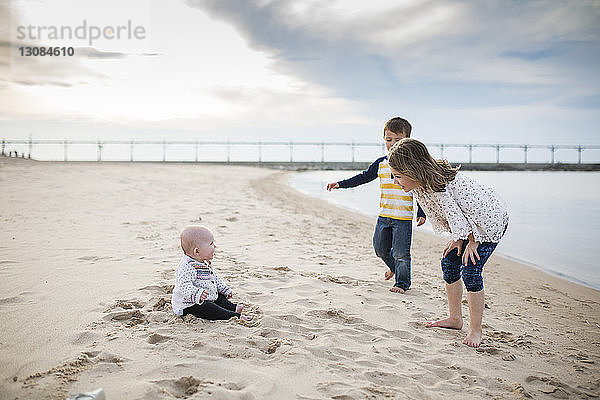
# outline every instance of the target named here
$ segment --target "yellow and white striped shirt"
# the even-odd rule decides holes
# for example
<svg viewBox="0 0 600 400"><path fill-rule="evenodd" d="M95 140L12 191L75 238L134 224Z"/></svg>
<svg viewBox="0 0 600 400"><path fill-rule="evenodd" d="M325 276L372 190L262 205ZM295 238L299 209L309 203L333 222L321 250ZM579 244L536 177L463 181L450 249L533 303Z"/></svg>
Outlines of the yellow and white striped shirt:
<svg viewBox="0 0 600 400"><path fill-rule="evenodd" d="M378 171L378 176L380 179L380 207L379 216L402 220L412 220L414 211L413 206L413 196L411 192L406 192L398 185L393 182L387 158L379 162Z"/></svg>

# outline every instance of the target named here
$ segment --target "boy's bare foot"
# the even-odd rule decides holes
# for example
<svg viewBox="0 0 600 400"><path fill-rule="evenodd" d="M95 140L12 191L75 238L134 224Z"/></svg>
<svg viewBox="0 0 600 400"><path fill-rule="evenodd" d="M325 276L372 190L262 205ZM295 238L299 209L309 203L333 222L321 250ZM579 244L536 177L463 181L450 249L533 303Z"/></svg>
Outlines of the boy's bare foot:
<svg viewBox="0 0 600 400"><path fill-rule="evenodd" d="M240 318L248 322L252 321L253 317L251 316L245 315L241 315Z"/></svg>
<svg viewBox="0 0 600 400"><path fill-rule="evenodd" d="M450 329L455 329L459 330L463 328L463 323L462 318L458 319L454 318L445 318L447 319L443 319L433 322L425 322L425 326L428 327L438 327Z"/></svg>
<svg viewBox="0 0 600 400"><path fill-rule="evenodd" d="M394 276L394 272L392 272L392 271L388 269L385 273L384 275L385 279L385 280L389 280L390 279Z"/></svg>
<svg viewBox="0 0 600 400"><path fill-rule="evenodd" d="M234 312L238 313L241 313L245 306L244 304L240 303L236 306L236 311Z"/></svg>
<svg viewBox="0 0 600 400"><path fill-rule="evenodd" d="M402 294L405 293L405 290L401 288L397 287L394 286L389 289L391 292L398 293Z"/></svg>
<svg viewBox="0 0 600 400"><path fill-rule="evenodd" d="M482 334L483 333L479 332L470 331L466 338L462 341L462 343L474 348L478 348L480 345L482 341Z"/></svg>

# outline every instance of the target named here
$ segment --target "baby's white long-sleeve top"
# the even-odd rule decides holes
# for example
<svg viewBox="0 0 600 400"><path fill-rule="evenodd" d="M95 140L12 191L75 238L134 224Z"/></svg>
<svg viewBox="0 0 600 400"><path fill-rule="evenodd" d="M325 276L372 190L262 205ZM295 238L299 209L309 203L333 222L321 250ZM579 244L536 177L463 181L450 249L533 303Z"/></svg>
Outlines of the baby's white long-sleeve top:
<svg viewBox="0 0 600 400"><path fill-rule="evenodd" d="M467 239L469 234L473 233L474 239L478 242L499 242L503 235L509 219L506 205L493 189L487 186L483 185L463 174L458 172L453 180L447 183L444 192L426 191L422 186L412 190L419 204L425 212L428 219L431 223L435 233L451 233L453 240Z"/></svg>
<svg viewBox="0 0 600 400"><path fill-rule="evenodd" d="M198 261L186 255L181 258L176 270L176 281L172 296L172 307L175 314L179 315L183 315L183 310L195 304L201 304L200 295L205 290L209 293L206 299L208 301L215 301L220 293L226 296L230 295L232 291L214 271L209 261Z"/></svg>

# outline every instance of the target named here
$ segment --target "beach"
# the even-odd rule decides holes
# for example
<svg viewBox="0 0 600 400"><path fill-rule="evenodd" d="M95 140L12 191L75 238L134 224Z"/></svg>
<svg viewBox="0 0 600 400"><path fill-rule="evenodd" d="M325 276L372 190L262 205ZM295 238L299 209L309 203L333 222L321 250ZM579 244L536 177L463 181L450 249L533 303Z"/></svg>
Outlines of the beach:
<svg viewBox="0 0 600 400"><path fill-rule="evenodd" d="M371 241L375 220L299 193L286 184L289 172L248 167L165 163L78 163L42 162L1 157L0 162L1 205L0 294L0 399L65 399L68 394L103 388L107 399L452 399L588 399L600 397L600 292L561 279L525 265L493 255L485 267L486 304L482 346L476 350L461 344L468 328L468 309L463 299L464 329L460 331L424 327L424 322L444 317L447 311L439 260L445 240L416 230L412 241L412 289L402 295L389 292L390 282L383 279L386 267L373 253ZM172 314L170 303L175 268L180 258L179 233L187 224L202 224L213 230L217 247L213 266L234 291L233 301L245 303L254 321L206 321Z"/></svg>

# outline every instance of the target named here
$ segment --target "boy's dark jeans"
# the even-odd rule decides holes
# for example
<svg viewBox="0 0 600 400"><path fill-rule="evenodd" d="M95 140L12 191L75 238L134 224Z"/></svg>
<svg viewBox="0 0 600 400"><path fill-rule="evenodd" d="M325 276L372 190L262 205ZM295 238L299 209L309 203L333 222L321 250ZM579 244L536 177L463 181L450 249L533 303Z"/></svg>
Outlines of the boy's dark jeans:
<svg viewBox="0 0 600 400"><path fill-rule="evenodd" d="M201 304L196 304L183 310L183 316L191 314L199 318L210 320L227 320L233 317L240 317L240 313L235 312L237 304L232 303L222 294L218 294L218 298L214 302L210 301L205 301Z"/></svg>
<svg viewBox="0 0 600 400"><path fill-rule="evenodd" d="M376 255L382 259L388 267L395 275L395 286L407 290L411 287L411 257L410 250L412 234L412 220L401 220L379 216L377 222L373 238L373 245Z"/></svg>

